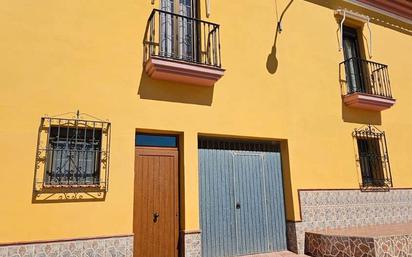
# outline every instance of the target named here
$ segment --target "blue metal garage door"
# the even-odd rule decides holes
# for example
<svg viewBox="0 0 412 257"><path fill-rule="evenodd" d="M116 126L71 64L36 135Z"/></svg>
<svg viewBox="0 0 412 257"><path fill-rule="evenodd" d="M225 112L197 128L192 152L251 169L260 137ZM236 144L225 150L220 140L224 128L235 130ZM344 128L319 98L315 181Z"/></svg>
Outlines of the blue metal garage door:
<svg viewBox="0 0 412 257"><path fill-rule="evenodd" d="M202 257L217 257L243 255L286 250L286 236L282 173L279 148L277 144L249 142L237 142L206 139L199 139L200 203L202 239Z"/></svg>

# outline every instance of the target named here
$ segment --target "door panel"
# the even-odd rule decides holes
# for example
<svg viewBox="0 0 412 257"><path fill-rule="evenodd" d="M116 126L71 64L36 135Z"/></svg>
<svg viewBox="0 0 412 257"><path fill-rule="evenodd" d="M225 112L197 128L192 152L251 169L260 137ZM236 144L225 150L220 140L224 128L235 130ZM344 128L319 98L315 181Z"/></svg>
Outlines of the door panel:
<svg viewBox="0 0 412 257"><path fill-rule="evenodd" d="M283 185L280 158L280 153L274 152L245 151L216 149L199 149L200 208L200 213L202 236L202 257L211 257L232 256L286 250L286 231L283 192Z"/></svg>
<svg viewBox="0 0 412 257"><path fill-rule="evenodd" d="M194 22L190 19L185 18L181 18L178 25L179 29L179 38L178 43L180 56L179 57L185 60L190 61L194 61L193 49L194 43L194 26L195 26ZM195 18L195 8L193 0L179 0L179 14L186 17Z"/></svg>
<svg viewBox="0 0 412 257"><path fill-rule="evenodd" d="M173 55L175 52L175 45L174 41L175 35L175 17L169 14L162 13L160 16L160 50L159 52L160 56L169 57L176 57ZM174 13L175 9L175 0L161 0L161 10L172 13Z"/></svg>
<svg viewBox="0 0 412 257"><path fill-rule="evenodd" d="M268 221L270 225L268 231L268 246L270 251L278 251L286 248L286 226L285 222L280 221L286 221L284 205L284 201L283 180L281 164L281 156L279 152L265 152L265 171L267 171L265 175L267 203L268 217Z"/></svg>
<svg viewBox="0 0 412 257"><path fill-rule="evenodd" d="M237 241L238 249L237 254L246 254L263 252L267 252L268 236L268 228L266 202L266 196L264 178L263 156L259 154L247 153L239 153L235 152L233 156L235 165L235 185L235 197Z"/></svg>
<svg viewBox="0 0 412 257"><path fill-rule="evenodd" d="M196 61L196 50L195 46L196 38L196 24L190 19L185 17L196 18L197 10L196 0L161 0L161 10L178 14L182 16L175 16L168 14L160 14L161 25L160 28L161 32L160 55L166 57L175 58L188 61Z"/></svg>
<svg viewBox="0 0 412 257"><path fill-rule="evenodd" d="M135 176L134 217L134 231L135 235L134 250L136 257L156 257L160 256L169 257L178 257L178 231L179 227L178 204L178 149L147 147L136 147Z"/></svg>
<svg viewBox="0 0 412 257"><path fill-rule="evenodd" d="M213 150L199 149L200 191L201 212L200 212L202 236L202 257L219 256L235 256L237 247L236 237L232 236L236 234L236 227L234 207L235 201L233 186L234 183L232 154L228 151L220 150Z"/></svg>

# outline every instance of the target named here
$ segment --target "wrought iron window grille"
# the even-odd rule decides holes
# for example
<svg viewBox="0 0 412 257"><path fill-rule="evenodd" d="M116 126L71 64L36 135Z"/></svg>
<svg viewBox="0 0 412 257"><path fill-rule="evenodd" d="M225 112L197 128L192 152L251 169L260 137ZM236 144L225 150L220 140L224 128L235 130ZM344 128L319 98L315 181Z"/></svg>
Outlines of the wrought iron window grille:
<svg viewBox="0 0 412 257"><path fill-rule="evenodd" d="M36 154L35 175L35 191L39 191L66 187L69 188L85 188L107 192L108 188L110 151L110 142L111 124L106 121L99 120L91 116L77 112L75 118L53 117L42 117L38 133L38 138ZM86 119L80 116L86 116L94 119Z"/></svg>
<svg viewBox="0 0 412 257"><path fill-rule="evenodd" d="M358 164L362 182L360 184L361 189L365 191L388 190L393 187L390 163L385 133L374 126L370 125L367 125L353 131L353 136L356 142L357 148L357 156L356 160Z"/></svg>

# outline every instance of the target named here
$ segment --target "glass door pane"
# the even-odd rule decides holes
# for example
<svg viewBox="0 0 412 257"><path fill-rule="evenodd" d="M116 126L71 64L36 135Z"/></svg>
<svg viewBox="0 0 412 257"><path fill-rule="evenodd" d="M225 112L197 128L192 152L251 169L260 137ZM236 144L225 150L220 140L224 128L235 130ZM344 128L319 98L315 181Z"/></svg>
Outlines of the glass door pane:
<svg viewBox="0 0 412 257"><path fill-rule="evenodd" d="M174 25L174 18L171 14L161 13L160 16L160 48L159 55L165 57L174 58L174 30L175 32ZM175 0L161 0L161 10L171 13L174 13Z"/></svg>
<svg viewBox="0 0 412 257"><path fill-rule="evenodd" d="M189 61L195 61L193 50L194 42L194 30L195 22L191 18L195 18L194 7L193 0L180 0L179 5L179 14L187 18L182 17L179 21L179 41L178 39L179 54L181 59Z"/></svg>
<svg viewBox="0 0 412 257"><path fill-rule="evenodd" d="M192 62L197 60L196 55L197 49L195 48L196 42L196 29L197 23L192 19L196 17L196 0L161 0L161 10L168 12L177 14L175 15L163 13L160 16L160 55L166 57L179 59Z"/></svg>
<svg viewBox="0 0 412 257"><path fill-rule="evenodd" d="M362 64L361 57L359 53L359 48L356 31L355 29L344 27L343 30L344 34L343 35L343 44L344 56L346 63L345 67L346 71L347 82L349 87L349 93L360 92L365 92L362 78Z"/></svg>

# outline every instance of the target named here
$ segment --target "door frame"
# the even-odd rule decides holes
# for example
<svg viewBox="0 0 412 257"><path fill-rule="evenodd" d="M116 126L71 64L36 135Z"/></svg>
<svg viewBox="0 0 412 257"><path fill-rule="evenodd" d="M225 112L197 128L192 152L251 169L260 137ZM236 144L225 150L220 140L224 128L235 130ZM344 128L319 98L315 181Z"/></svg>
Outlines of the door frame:
<svg viewBox="0 0 412 257"><path fill-rule="evenodd" d="M181 220L182 216L181 191L181 181L183 172L181 171L183 154L181 151L183 149L182 145L182 141L183 137L182 133L165 131L154 130L140 129L136 129L135 134L134 159L135 164L137 160L137 151L164 151L165 153L173 151L177 151L177 171L174 177L175 183L177 187L175 194L175 199L176 207L175 211L178 215L177 220L178 224L174 231L177 248L175 256L177 257L181 256L181 237L180 233L182 224ZM171 136L176 137L176 147L150 146L138 146L137 143L136 138L138 134L142 135L159 136ZM137 184L136 179L136 170L134 167L133 192L133 233L135 234L134 228L135 220L135 189ZM135 253L135 250L133 246L133 253Z"/></svg>

